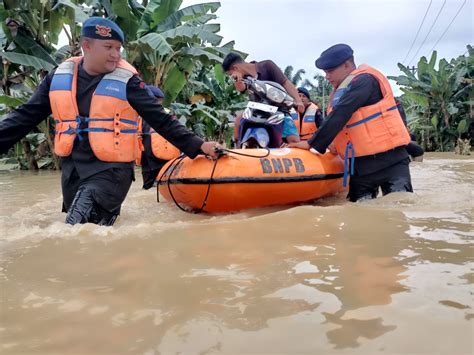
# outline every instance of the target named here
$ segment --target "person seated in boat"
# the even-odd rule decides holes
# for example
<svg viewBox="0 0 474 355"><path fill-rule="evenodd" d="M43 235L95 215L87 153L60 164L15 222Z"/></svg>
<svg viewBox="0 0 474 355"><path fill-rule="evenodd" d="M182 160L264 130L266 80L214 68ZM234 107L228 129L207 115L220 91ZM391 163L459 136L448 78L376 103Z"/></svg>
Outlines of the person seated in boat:
<svg viewBox="0 0 474 355"><path fill-rule="evenodd" d="M137 165L141 165L141 169L143 181L143 189L147 190L154 186L158 174L162 167L170 160L179 156L180 155L180 151L160 135L145 121L140 118L139 125L140 137L143 149L141 154L141 158L137 161ZM162 105L164 94L160 88L147 84L146 89L155 102ZM165 112L170 113L167 109L163 108Z"/></svg>
<svg viewBox="0 0 474 355"><path fill-rule="evenodd" d="M243 78L250 77L258 80L271 81L275 82L283 86L290 96L294 97L296 107L299 112L303 113L305 108L299 96L295 86L291 82L274 62L270 60L258 61L260 62L253 61L249 63L245 62L239 54L231 52L224 59L222 66L224 72L233 78L235 87L239 92L244 92L248 89L242 80ZM288 114L284 119L282 137L284 142L289 143L294 143L300 141L298 131L292 117ZM238 141L240 122L242 116L242 112L237 112L234 126L234 140ZM257 96L250 92L250 100L255 101Z"/></svg>
<svg viewBox="0 0 474 355"><path fill-rule="evenodd" d="M306 140L310 138L322 124L322 112L318 106L311 99L309 91L303 87L298 87L297 90L305 108L304 113L296 114L292 115L295 121L299 134L301 140Z"/></svg>
<svg viewBox="0 0 474 355"><path fill-rule="evenodd" d="M410 143L406 146L406 149L411 159L411 161L422 162L423 160L424 151L422 147L416 142L416 138L414 134L410 132L410 137L411 139ZM407 119L405 111L402 104L399 100L396 100L397 108L405 125L408 129Z"/></svg>

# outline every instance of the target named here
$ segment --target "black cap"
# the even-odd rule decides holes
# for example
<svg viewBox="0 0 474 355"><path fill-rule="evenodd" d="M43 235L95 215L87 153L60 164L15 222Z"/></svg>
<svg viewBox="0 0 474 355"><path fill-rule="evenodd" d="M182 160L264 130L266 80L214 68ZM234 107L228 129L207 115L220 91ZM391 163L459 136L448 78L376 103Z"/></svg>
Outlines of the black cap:
<svg viewBox="0 0 474 355"><path fill-rule="evenodd" d="M117 40L123 43L124 41L124 33L116 23L108 19L103 18L99 17L91 17L83 23L81 34L84 37L92 38L102 40Z"/></svg>
<svg viewBox="0 0 474 355"><path fill-rule="evenodd" d="M309 91L306 88L302 87L298 87L297 90L298 92L303 94L310 100L311 100Z"/></svg>
<svg viewBox="0 0 474 355"><path fill-rule="evenodd" d="M353 51L351 47L346 44L336 44L323 52L320 56L315 62L316 67L323 70L330 69L334 68L340 65L353 56Z"/></svg>

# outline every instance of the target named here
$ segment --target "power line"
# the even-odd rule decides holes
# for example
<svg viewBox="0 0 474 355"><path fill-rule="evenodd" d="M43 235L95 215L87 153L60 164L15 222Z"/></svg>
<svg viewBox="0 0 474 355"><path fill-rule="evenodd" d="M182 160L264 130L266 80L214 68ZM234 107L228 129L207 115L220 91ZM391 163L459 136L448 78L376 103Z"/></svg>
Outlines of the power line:
<svg viewBox="0 0 474 355"><path fill-rule="evenodd" d="M421 23L418 28L417 32L413 41L403 61L401 62L405 63L406 60L414 45L426 18L427 15L432 4L432 0L430 0L430 2L423 18Z"/></svg>
<svg viewBox="0 0 474 355"><path fill-rule="evenodd" d="M432 52L437 45L447 32L454 21L464 6L466 4L467 0L464 0L464 1L453 18L440 37L436 42L432 49L431 47L430 53Z"/></svg>
<svg viewBox="0 0 474 355"><path fill-rule="evenodd" d="M444 1L438 13L429 30L423 41L413 57L408 64L409 66L416 57L420 50L423 46L437 21L446 3L446 0L444 0Z"/></svg>

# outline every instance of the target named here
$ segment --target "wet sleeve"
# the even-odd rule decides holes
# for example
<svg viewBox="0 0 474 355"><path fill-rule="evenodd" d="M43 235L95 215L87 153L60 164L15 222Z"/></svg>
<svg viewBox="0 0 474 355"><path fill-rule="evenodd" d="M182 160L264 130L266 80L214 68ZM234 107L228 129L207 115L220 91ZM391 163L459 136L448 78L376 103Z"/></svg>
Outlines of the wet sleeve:
<svg viewBox="0 0 474 355"><path fill-rule="evenodd" d="M130 104L145 121L157 132L183 152L188 156L192 158L196 157L201 152L200 148L204 141L181 124L170 115L166 113L161 105L155 102L155 100L148 92L145 88L145 84L138 76L134 76L129 81L127 85L127 97Z"/></svg>
<svg viewBox="0 0 474 355"><path fill-rule="evenodd" d="M380 90L377 80L371 74L362 74L355 77L349 86L347 91L340 99L335 109L325 119L321 126L312 137L308 140L308 144L321 153L324 153L337 135L344 127L350 119L353 113L362 107L367 106L375 90Z"/></svg>
<svg viewBox="0 0 474 355"><path fill-rule="evenodd" d="M272 61L268 59L265 63L267 70L268 74L274 79L271 81L274 81L282 85L289 79L284 75L284 74L280 68Z"/></svg>
<svg viewBox="0 0 474 355"><path fill-rule="evenodd" d="M322 110L318 109L315 114L315 122L316 128L322 127L321 126L323 122Z"/></svg>
<svg viewBox="0 0 474 355"><path fill-rule="evenodd" d="M51 110L49 96L49 90L53 74L55 74L52 72L42 81L33 94L29 101L9 113L5 119L0 121L0 154L8 153L8 151L13 145L24 137L34 128L51 114Z"/></svg>

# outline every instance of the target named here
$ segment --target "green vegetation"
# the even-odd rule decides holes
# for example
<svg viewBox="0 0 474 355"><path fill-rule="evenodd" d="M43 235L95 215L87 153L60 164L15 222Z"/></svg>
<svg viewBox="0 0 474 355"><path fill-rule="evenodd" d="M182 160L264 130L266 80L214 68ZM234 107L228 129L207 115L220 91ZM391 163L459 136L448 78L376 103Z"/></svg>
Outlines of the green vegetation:
<svg viewBox="0 0 474 355"><path fill-rule="evenodd" d="M141 2L125 0L67 0L53 1L31 0L4 0L0 5L0 54L2 61L0 68L0 114L4 117L10 110L27 101L46 74L68 57L80 54L79 42L81 25L89 16L106 16L118 23L125 31L126 39L123 56L137 68L146 82L160 86L166 94L165 105L170 107L187 127L204 137L230 143L233 112L243 109L245 96L236 92L230 79L223 74L219 64L227 53L234 49L234 41L221 45L220 24L213 23L221 3L215 2L203 3L181 8L182 0L145 0ZM437 63L435 51L429 61L423 56L418 63L416 75L403 65L399 66L404 75L392 78L401 86L404 93L401 99L408 114L410 127L426 150L449 151L468 152L474 132L473 96L474 50L469 46L466 54L448 62L443 58ZM4 166L26 169L50 168L59 169L59 160L54 154L54 122L50 116L16 145L7 156L0 160ZM319 73L311 80L303 78L306 71L288 66L284 72L296 85L308 88L314 100L325 110L332 87ZM60 33L66 34L68 44L58 48Z"/></svg>
<svg viewBox="0 0 474 355"><path fill-rule="evenodd" d="M244 109L246 104L246 96L238 92L235 88L232 80L224 74L220 65L215 65L214 67L202 66L200 70L195 70L189 79L188 83L183 89L176 103L171 104L171 107L179 119L200 136L226 143L229 147L232 135L232 131L230 124L234 120L233 113Z"/></svg>
<svg viewBox="0 0 474 355"><path fill-rule="evenodd" d="M318 104L323 111L326 111L328 102L329 100L329 96L332 90L332 86L329 81L325 79L324 75L318 74L314 75L312 80L303 77L306 72L303 68L298 70L293 74L294 68L290 65L284 69L284 73L289 79L296 87L304 87L309 90L310 94L312 100Z"/></svg>
<svg viewBox="0 0 474 355"><path fill-rule="evenodd" d="M456 150L465 154L469 151L470 143L474 134L474 49L468 45L466 54L460 56L448 62L444 59L437 61L437 54L435 50L429 61L423 56L418 63L415 76L405 65L397 64L404 74L397 77L389 77L397 82L402 88L403 94L401 100L407 113L409 126L411 130L417 137L418 142L428 151L453 151L457 145L463 145Z"/></svg>
<svg viewBox="0 0 474 355"><path fill-rule="evenodd" d="M224 141L229 139L231 114L234 110L242 107L243 96L235 93L230 82L215 66L233 49L234 41L221 46L220 25L208 22L216 19L216 12L220 6L219 2L204 3L181 8L182 0L152 0L143 2L120 0L62 0L57 2L34 0L4 0L0 6L0 55L3 61L0 71L2 79L0 90L0 114L4 116L12 109L27 101L44 76L67 57L80 54L79 43L81 26L77 25L91 16L106 16L118 23L125 32L126 40L124 46L123 57L133 64L147 83L160 86L166 94L165 105L173 107L189 128L194 129L196 133L208 138L213 137ZM2 162L15 165L20 169L59 168L58 158L52 155L54 138L54 121L50 117L20 142ZM69 44L56 49L61 32L66 34ZM194 100L200 95L208 100Z"/></svg>
<svg viewBox="0 0 474 355"><path fill-rule="evenodd" d="M313 77L314 81L304 80L304 85L309 89L312 100L316 102L323 111L323 112L327 111L328 104L329 100L329 96L332 91L332 86L329 81L325 79L324 75L317 74Z"/></svg>

